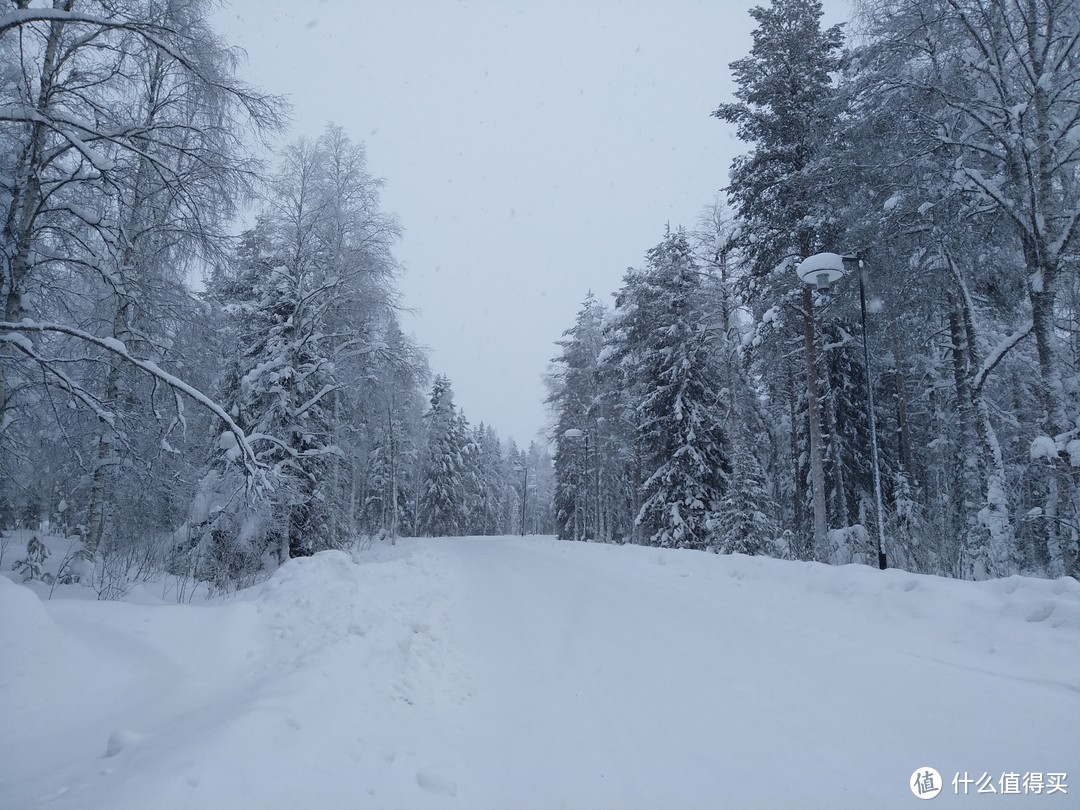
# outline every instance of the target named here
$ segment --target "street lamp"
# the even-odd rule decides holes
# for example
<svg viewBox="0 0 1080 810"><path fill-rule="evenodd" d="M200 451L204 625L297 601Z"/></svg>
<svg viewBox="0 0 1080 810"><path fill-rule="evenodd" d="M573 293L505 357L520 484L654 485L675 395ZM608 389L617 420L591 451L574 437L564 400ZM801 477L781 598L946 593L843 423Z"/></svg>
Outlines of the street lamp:
<svg viewBox="0 0 1080 810"><path fill-rule="evenodd" d="M827 290L831 283L846 275L856 274L858 278L859 287L863 353L866 382L868 415L877 530L877 547L879 568L884 571L887 566L884 539L883 504L872 380L867 335L865 287L865 264L857 253L841 256L835 253L823 252L807 257L795 268L799 278L806 284L815 286L819 290Z"/></svg>
<svg viewBox="0 0 1080 810"><path fill-rule="evenodd" d="M822 291L828 290L831 283L840 279L847 272L844 258L834 253L823 252L807 257L795 268L799 277L804 283L815 286L817 290Z"/></svg>

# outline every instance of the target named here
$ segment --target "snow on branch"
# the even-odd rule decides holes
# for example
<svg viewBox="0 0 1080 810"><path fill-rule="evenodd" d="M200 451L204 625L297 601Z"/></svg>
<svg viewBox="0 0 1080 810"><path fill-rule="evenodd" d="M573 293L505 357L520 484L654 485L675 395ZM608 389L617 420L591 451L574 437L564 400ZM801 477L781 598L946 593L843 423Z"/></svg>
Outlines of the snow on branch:
<svg viewBox="0 0 1080 810"><path fill-rule="evenodd" d="M1012 335L1005 338L986 358L978 371L974 376L972 386L972 395L975 400L980 396L981 390L989 375L1011 349L1017 345L1033 331L1033 323L1029 322Z"/></svg>
<svg viewBox="0 0 1080 810"><path fill-rule="evenodd" d="M48 360L37 355L31 342L24 333L31 332L63 334L91 344L110 352L195 401L213 413L226 427L227 432L232 434L242 457L249 488L261 482L265 468L257 459L244 432L221 406L194 387L163 370L155 363L132 356L123 342L111 337L100 337L88 332L64 324L41 322L26 319L17 323L0 321L0 340L12 344L21 351L31 357L50 373L59 379L66 390L93 409L101 420L112 426L112 415L98 406L82 388L68 378Z"/></svg>
<svg viewBox="0 0 1080 810"><path fill-rule="evenodd" d="M113 413L104 408L100 402L82 387L57 367L55 363L37 353L31 340L19 332L8 332L0 335L0 343L8 343L16 348L40 366L42 370L57 379L61 388L73 397L81 402L93 412L101 422L107 425L111 428L115 427L115 418Z"/></svg>
<svg viewBox="0 0 1080 810"><path fill-rule="evenodd" d="M292 419L297 419L321 401L327 394L340 390L343 387L339 385L325 384L320 391L296 409L292 415Z"/></svg>
<svg viewBox="0 0 1080 810"><path fill-rule="evenodd" d="M206 85L233 97L259 125L272 128L278 125L277 112L281 102L277 97L259 95L240 83L225 83L202 68L196 60L185 55L185 33L163 25L133 18L107 17L71 10L52 8L23 8L0 14L0 40L9 31L35 23L50 23L54 25L88 25L107 30L125 31L141 38L151 46L176 62Z"/></svg>
<svg viewBox="0 0 1080 810"><path fill-rule="evenodd" d="M140 24L130 20L112 19L86 13L53 8L28 8L11 11L0 16L0 36L13 29L38 22L47 22L57 24L78 24L98 26L102 28L130 31L139 35L180 63L187 65L189 60L185 59L181 53L150 31L147 23Z"/></svg>
<svg viewBox="0 0 1080 810"><path fill-rule="evenodd" d="M91 147L77 135L73 132L65 130L62 133L69 143L100 173L104 175L111 171L114 167L114 162L110 159Z"/></svg>

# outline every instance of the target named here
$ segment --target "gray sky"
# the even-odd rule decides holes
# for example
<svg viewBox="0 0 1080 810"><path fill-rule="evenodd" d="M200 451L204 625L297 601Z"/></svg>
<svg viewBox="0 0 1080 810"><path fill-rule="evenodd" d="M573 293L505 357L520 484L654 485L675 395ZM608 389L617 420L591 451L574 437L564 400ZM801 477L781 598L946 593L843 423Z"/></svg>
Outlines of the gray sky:
<svg viewBox="0 0 1080 810"><path fill-rule="evenodd" d="M708 115L734 92L727 64L749 52L752 0L527 0L235 0L216 17L223 36L249 53L242 77L270 92L286 94L294 106L293 134L316 136L330 120L367 145L370 172L385 179L384 208L398 215L406 233L396 252L408 269L400 281L405 305L418 311L404 318L404 328L431 349L431 368L452 378L457 400L473 424L485 422L524 445L547 423L542 377L589 288L608 302L627 266L640 264L644 252L662 238L665 223L691 225L726 183L728 166L743 148L729 127ZM826 0L826 23L838 22L846 11L845 0Z"/></svg>

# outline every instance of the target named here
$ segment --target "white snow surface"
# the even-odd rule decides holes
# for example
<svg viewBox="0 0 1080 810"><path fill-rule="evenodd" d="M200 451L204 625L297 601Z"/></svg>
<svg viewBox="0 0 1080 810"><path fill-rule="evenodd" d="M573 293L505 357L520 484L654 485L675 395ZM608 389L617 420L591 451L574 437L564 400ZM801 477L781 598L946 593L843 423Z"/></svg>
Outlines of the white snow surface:
<svg viewBox="0 0 1080 810"><path fill-rule="evenodd" d="M188 606L156 602L142 589L123 603L53 598L0 576L0 806L7 808L185 808L499 808L888 808L918 805L907 784L916 767L933 766L947 781L937 804L954 806L952 775L1075 771L1080 733L1080 583L1020 578L974 584L906 573L681 551L559 542L549 538L466 538L398 541L354 558L337 551L288 562L268 582L227 599ZM972 795L965 800L979 807L1074 807L1079 783L1065 795Z"/></svg>

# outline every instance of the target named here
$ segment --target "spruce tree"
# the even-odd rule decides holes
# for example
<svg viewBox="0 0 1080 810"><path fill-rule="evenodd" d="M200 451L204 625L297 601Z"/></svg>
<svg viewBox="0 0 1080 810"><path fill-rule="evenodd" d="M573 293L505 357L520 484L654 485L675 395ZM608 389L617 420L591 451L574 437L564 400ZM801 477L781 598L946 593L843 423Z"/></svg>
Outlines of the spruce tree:
<svg viewBox="0 0 1080 810"><path fill-rule="evenodd" d="M420 488L420 530L425 536L455 536L463 534L467 521L466 484L466 464L471 445L466 420L454 404L451 383L447 377L440 375L435 378L430 401L430 408L424 417L426 438L423 454Z"/></svg>
<svg viewBox="0 0 1080 810"><path fill-rule="evenodd" d="M638 291L643 342L637 351L639 389L644 395L637 405L640 432L645 450L646 478L643 488L644 500L637 518L651 544L668 547L701 548L708 547L711 521L720 504L728 461L724 449L723 414L718 404L718 384L699 307L701 280L685 231L668 232L663 241L647 253L646 266Z"/></svg>
<svg viewBox="0 0 1080 810"><path fill-rule="evenodd" d="M735 103L721 104L712 115L735 125L738 138L752 145L752 152L733 161L728 194L742 223L742 239L759 274L767 274L788 255L804 257L826 247L834 230L824 187L828 180L815 171L827 139L834 130L838 113L832 75L840 69L841 26L821 30L822 3L818 0L773 0L769 7L757 6L748 11L757 23L750 54L730 65L738 86Z"/></svg>
<svg viewBox="0 0 1080 810"><path fill-rule="evenodd" d="M754 271L743 287L748 307L758 318L795 293L791 269L794 262L831 247L839 229L830 206L829 190L833 175L824 161L830 137L842 115L832 76L841 66L839 51L843 40L839 26L821 30L822 6L820 0L773 0L769 7L758 6L748 12L758 23L749 55L730 64L737 83L736 102L719 105L713 116L736 125L737 137L753 146L751 153L734 160L727 191L742 225L738 242L750 261ZM814 548L801 548L802 556L821 555L826 544L828 522L821 406L822 392L817 368L813 294L805 287L801 290L802 328L806 361L806 404L809 427L809 478L812 494ZM792 455L797 482L796 497L801 497L805 475L798 453ZM792 445L798 445L798 419L791 419ZM775 354L768 361L774 368L780 365Z"/></svg>
<svg viewBox="0 0 1080 810"><path fill-rule="evenodd" d="M554 468L555 474L554 503L557 531L561 539L583 539L596 536L597 507L596 464L607 467L602 459L598 462L598 450L605 442L599 428L602 422L599 362L602 346L602 326L605 308L589 291L578 313L573 327L565 331L558 344L562 350L560 356L554 359L555 367L547 382L550 391L547 401L556 411ZM590 435L589 459L583 439L586 429Z"/></svg>
<svg viewBox="0 0 1080 810"><path fill-rule="evenodd" d="M715 517L710 527L714 532L711 548L720 553L737 553L785 558L789 554L776 517L777 508L767 489L765 473L750 447L748 437L745 441L736 442L731 452L731 471Z"/></svg>

